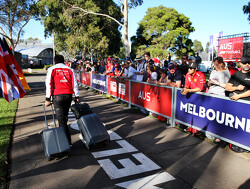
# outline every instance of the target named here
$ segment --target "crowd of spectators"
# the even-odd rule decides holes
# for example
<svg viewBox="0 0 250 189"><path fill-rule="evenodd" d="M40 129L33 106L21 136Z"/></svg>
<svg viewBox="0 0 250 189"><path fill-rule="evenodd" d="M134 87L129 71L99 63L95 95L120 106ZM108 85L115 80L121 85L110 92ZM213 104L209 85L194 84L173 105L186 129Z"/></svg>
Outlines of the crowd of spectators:
<svg viewBox="0 0 250 189"><path fill-rule="evenodd" d="M242 57L240 65L238 69L233 62L224 62L222 57L218 57L213 60L213 67L211 72L205 74L198 69L201 60L199 56L189 56L185 54L181 56L181 61L178 65L175 61L171 61L170 53L165 61L160 61L159 57L152 59L149 52L145 52L144 56L137 55L133 62L129 58L122 62L117 58L109 57L99 61L94 61L92 65L89 60L81 61L77 63L73 62L67 66L83 71L108 75L112 77L117 77L121 79L130 79L142 82L149 82L158 85L162 85L174 87L183 88L181 93L186 96L188 93L203 92L215 95L226 97L226 96L234 100L242 99L243 100L250 100L250 57ZM194 134L200 134L195 129L189 128L181 124L181 128L185 129ZM165 121L166 119L158 115L158 119ZM215 139L216 144L220 142L220 139ZM141 109L144 113L147 111Z"/></svg>

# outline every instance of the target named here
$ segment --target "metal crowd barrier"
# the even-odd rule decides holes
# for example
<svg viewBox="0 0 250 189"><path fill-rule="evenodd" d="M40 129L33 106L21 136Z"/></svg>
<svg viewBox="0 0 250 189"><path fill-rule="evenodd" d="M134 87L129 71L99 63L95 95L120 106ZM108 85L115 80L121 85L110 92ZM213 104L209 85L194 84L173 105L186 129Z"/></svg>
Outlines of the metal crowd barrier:
<svg viewBox="0 0 250 189"><path fill-rule="evenodd" d="M186 95L181 95L181 89L167 86L161 86L144 82L139 82L132 80L122 80L109 76L84 72L78 72L77 79L82 86L86 86L108 94L128 103L130 108L133 105L145 109L158 115L160 115L170 120L170 124L174 126L176 121L177 122L196 129L205 133L206 134L241 147L250 151L250 102L242 100L234 101L228 98L200 92L194 93L189 93Z"/></svg>

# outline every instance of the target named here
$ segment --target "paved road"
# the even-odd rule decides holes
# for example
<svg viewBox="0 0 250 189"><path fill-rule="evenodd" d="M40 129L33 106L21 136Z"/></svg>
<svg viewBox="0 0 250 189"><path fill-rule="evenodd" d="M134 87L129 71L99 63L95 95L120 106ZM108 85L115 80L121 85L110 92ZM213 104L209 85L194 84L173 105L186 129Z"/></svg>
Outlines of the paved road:
<svg viewBox="0 0 250 189"><path fill-rule="evenodd" d="M108 129L112 140L104 147L91 152L86 148L80 139L78 130L71 129L73 144L70 156L48 162L44 156L41 137L38 133L44 129L45 125L42 106L45 98L44 86L45 72L38 72L26 78L32 90L23 98L19 102L19 107L17 112L11 157L11 177L9 189L24 188L98 188L153 188L153 186L164 188L250 188L250 161L232 152L226 150L183 132L175 128L165 128L164 124L133 109L129 111L119 104L85 89L81 88L80 93L83 101L89 103L90 107L97 113ZM48 122L52 122L51 115ZM71 123L76 122L72 120Z"/></svg>

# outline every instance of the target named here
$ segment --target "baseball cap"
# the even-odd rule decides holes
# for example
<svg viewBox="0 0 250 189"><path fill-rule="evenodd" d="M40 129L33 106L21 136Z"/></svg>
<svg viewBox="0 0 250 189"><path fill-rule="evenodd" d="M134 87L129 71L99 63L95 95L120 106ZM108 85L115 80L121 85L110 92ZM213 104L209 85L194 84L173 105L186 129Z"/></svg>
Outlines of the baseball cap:
<svg viewBox="0 0 250 189"><path fill-rule="evenodd" d="M169 63L168 69L175 69L175 65L171 63L170 65Z"/></svg>
<svg viewBox="0 0 250 189"><path fill-rule="evenodd" d="M190 63L188 67L191 68L195 69L198 68L198 67L197 63L192 63L194 62Z"/></svg>
<svg viewBox="0 0 250 189"><path fill-rule="evenodd" d="M242 57L241 59L241 63L246 64L246 63L250 63L250 57Z"/></svg>
<svg viewBox="0 0 250 189"><path fill-rule="evenodd" d="M110 61L111 61L111 57L108 57L107 60Z"/></svg>
<svg viewBox="0 0 250 189"><path fill-rule="evenodd" d="M114 66L115 66L115 68L119 67L119 64L116 63Z"/></svg>
<svg viewBox="0 0 250 189"><path fill-rule="evenodd" d="M191 60L195 62L196 60L194 56L190 56L189 55L188 60Z"/></svg>

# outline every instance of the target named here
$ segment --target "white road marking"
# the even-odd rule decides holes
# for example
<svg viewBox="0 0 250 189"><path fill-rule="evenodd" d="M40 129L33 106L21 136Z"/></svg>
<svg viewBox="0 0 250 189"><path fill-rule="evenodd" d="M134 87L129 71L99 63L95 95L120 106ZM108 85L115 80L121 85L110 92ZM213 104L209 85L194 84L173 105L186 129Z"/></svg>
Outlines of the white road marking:
<svg viewBox="0 0 250 189"><path fill-rule="evenodd" d="M96 158L100 158L110 156L121 154L134 152L138 151L138 150L126 141L124 140L119 140L121 141L116 141L122 148L115 149L102 151L97 152L93 152L92 155Z"/></svg>
<svg viewBox="0 0 250 189"><path fill-rule="evenodd" d="M74 123L70 124L70 127L75 130L80 130L78 126L77 122L72 122Z"/></svg>
<svg viewBox="0 0 250 189"><path fill-rule="evenodd" d="M75 118L75 115L73 114L68 114L68 118Z"/></svg>
<svg viewBox="0 0 250 189"><path fill-rule="evenodd" d="M174 180L176 179L173 176L166 172L162 172L164 173L159 173L149 176L133 180L132 180L125 182L116 184L116 186L117 186L128 189L160 189L159 187L153 186L155 185L163 183Z"/></svg>
<svg viewBox="0 0 250 189"><path fill-rule="evenodd" d="M67 113L72 115L73 113L73 115L75 114L71 111L70 111Z"/></svg>
<svg viewBox="0 0 250 189"><path fill-rule="evenodd" d="M75 121L77 119L75 118L69 118L68 121Z"/></svg>
<svg viewBox="0 0 250 189"><path fill-rule="evenodd" d="M112 163L110 159L98 160L98 162L102 167L111 179L115 179L124 177L137 174L146 172L160 169L160 167L142 153L138 153L136 154L132 154L132 156L138 160L141 164L139 165L134 164L129 158L118 160L124 167L124 168L119 169Z"/></svg>
<svg viewBox="0 0 250 189"><path fill-rule="evenodd" d="M118 134L111 130L108 130L108 134L110 135L110 140L121 140L122 139Z"/></svg>

